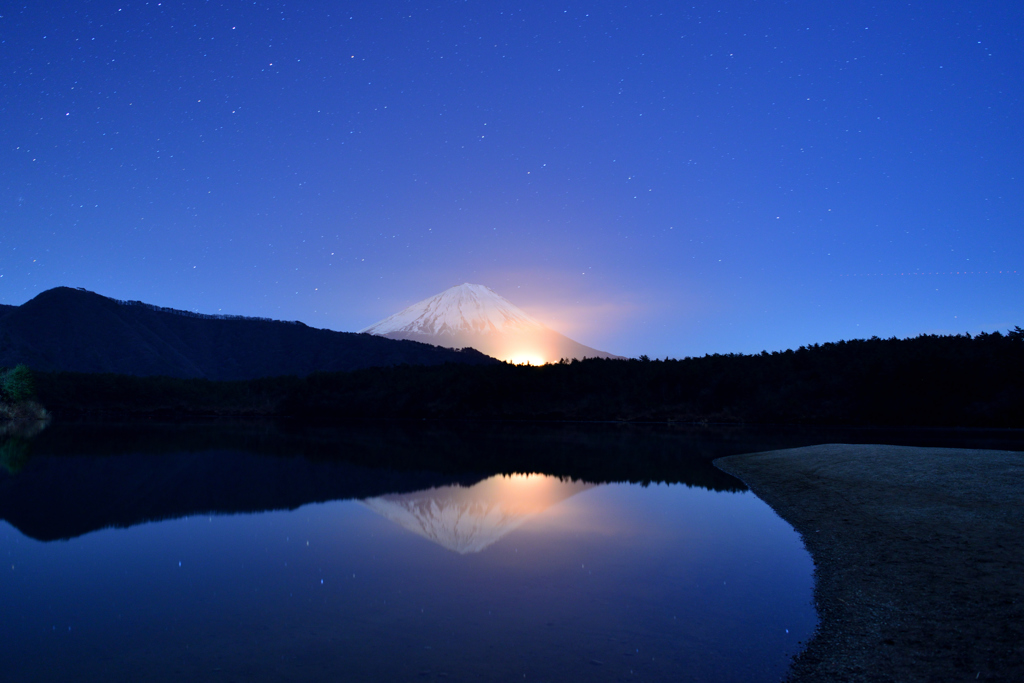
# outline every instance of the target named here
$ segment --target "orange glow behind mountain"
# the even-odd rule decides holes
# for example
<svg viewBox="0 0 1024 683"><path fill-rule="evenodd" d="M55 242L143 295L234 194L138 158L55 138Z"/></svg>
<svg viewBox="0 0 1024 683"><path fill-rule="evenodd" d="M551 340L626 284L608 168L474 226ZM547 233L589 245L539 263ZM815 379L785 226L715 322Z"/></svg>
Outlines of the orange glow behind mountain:
<svg viewBox="0 0 1024 683"><path fill-rule="evenodd" d="M564 359L603 358L621 358L612 354L583 345L547 327L486 286L464 283L413 305L361 331L394 339L407 339L453 348L472 347L492 357L514 363L545 364Z"/></svg>

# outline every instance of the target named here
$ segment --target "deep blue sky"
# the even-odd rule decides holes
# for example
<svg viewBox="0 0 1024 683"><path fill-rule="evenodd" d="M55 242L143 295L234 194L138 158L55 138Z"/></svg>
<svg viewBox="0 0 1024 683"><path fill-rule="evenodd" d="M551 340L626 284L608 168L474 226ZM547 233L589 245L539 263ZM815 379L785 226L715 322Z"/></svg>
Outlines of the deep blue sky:
<svg viewBox="0 0 1024 683"><path fill-rule="evenodd" d="M53 285L81 286L103 294L192 310L298 319L314 326L353 331L464 280L487 285L551 325L591 346L626 355L674 356L781 348L856 337L992 330L1024 324L1024 96L1024 2L655 2L617 3L464 1L422 2L82 1L0 4L0 303L20 304Z"/></svg>

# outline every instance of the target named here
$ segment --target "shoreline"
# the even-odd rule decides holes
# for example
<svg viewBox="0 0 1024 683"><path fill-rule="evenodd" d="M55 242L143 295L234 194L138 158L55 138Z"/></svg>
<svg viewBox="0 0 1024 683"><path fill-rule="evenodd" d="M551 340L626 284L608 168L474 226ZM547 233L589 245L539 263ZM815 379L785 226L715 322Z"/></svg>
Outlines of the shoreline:
<svg viewBox="0 0 1024 683"><path fill-rule="evenodd" d="M817 631L801 653L795 656L787 679L794 682L861 681L1024 680L1024 481L1024 455L1019 452L894 446L834 444L716 458L714 465L738 478L797 530L815 563L814 599L820 622Z"/></svg>

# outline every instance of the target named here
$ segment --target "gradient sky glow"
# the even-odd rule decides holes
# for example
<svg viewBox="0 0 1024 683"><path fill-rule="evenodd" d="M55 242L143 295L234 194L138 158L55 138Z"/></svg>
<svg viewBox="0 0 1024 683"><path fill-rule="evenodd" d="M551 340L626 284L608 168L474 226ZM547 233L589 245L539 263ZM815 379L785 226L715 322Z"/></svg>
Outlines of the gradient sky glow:
<svg viewBox="0 0 1024 683"><path fill-rule="evenodd" d="M20 304L46 289L62 284L176 308L301 320L313 326L354 331L462 281L485 284L553 327L593 347L624 355L673 356L771 349L860 337L1004 329L1024 323L1024 2L653 2L619 3L464 1L422 2L97 1L5 3L0 10L0 303Z"/></svg>

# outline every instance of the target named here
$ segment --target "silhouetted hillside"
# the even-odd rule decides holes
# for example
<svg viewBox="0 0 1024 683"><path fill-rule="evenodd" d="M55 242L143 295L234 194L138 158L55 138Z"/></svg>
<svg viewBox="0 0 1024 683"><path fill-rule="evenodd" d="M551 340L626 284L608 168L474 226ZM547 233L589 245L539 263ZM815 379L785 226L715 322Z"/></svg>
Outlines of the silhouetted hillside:
<svg viewBox="0 0 1024 683"><path fill-rule="evenodd" d="M281 412L300 416L387 415L411 417L689 421L855 425L979 426L1024 427L1024 330L1008 334L856 340L753 355L730 354L662 361L643 358L624 361L597 359L532 368L503 365L485 368L377 368L340 375L312 374L280 407Z"/></svg>
<svg viewBox="0 0 1024 683"><path fill-rule="evenodd" d="M23 363L38 371L65 371L222 380L234 380L283 375L304 376L316 371L338 372L376 366L457 363L482 364L497 362L473 350L456 351L413 342L389 340L366 335L311 328L301 323L234 316L208 316L152 306L138 302L122 302L83 290L61 287L46 291L19 307L0 309L0 367Z"/></svg>
<svg viewBox="0 0 1024 683"><path fill-rule="evenodd" d="M284 377L233 383L64 373L40 374L37 378L39 399L56 417L91 414L144 417L186 415L278 415L323 421L360 417L550 420L608 420L906 426L1024 427L1024 332L1018 328L1008 334L856 340L755 355L716 355L678 360L589 360L535 367L502 364L485 366L377 367L346 373L315 373L305 377Z"/></svg>

